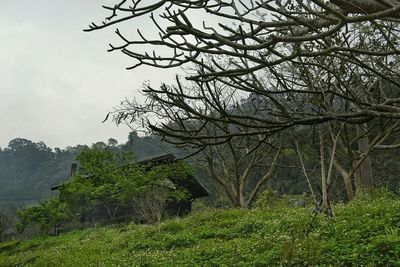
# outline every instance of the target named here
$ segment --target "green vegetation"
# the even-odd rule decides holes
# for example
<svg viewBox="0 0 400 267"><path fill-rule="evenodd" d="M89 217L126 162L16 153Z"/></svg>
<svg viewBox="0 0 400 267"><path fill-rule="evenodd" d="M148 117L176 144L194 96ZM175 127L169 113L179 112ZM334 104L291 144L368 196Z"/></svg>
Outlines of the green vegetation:
<svg viewBox="0 0 400 267"><path fill-rule="evenodd" d="M41 233L47 233L54 228L54 234L57 234L57 225L71 219L72 217L71 209L68 207L67 203L63 203L56 199L51 199L44 202L39 205L33 206L22 210L18 210L16 214L18 218L18 222L14 226L19 235L20 240L24 231L29 225L33 225L37 227Z"/></svg>
<svg viewBox="0 0 400 267"><path fill-rule="evenodd" d="M182 163L173 163L166 165L157 165L132 163L132 154L125 152L112 152L109 147L96 147L83 149L77 157L81 166L77 174L73 176L71 180L60 186L61 197L48 200L40 204L22 209L17 211L18 222L14 226L19 234L20 240L26 228L30 225L36 226L41 233L48 233L52 229L56 236L60 224L72 224L78 221L74 214L82 215L95 211L102 211L107 214L109 220L114 220L120 207L134 207L137 213L137 220L151 223L160 222L169 201L183 200L187 197L185 190L177 187L167 178L184 179L191 171L189 167Z"/></svg>
<svg viewBox="0 0 400 267"><path fill-rule="evenodd" d="M63 149L57 148L51 148L42 142L34 142L30 140L22 138L15 138L9 142L7 147L0 148L0 213L4 213L10 209L10 213L15 213L14 209L37 203L57 194L50 191L50 187L64 182L68 179L71 165L76 159L77 155L90 146L82 145L69 146ZM135 152L136 160L140 160L159 155L168 151L169 146L160 144L160 139L154 136L140 137L134 132L132 132L125 143L120 144L114 139L110 138L107 143L101 142L93 143L91 147L101 148L108 147L113 151L118 152Z"/></svg>
<svg viewBox="0 0 400 267"><path fill-rule="evenodd" d="M45 237L19 242L11 242L0 244L0 266L7 266L176 266L341 266L400 266L400 197L385 193L375 199L357 199L349 204L335 204L336 219L332 219L320 214L314 217L312 208L287 207L283 208L280 202L270 208L249 210L213 210L203 211L182 219L170 219L157 226L131 224L107 226L100 228L69 232L56 237Z"/></svg>

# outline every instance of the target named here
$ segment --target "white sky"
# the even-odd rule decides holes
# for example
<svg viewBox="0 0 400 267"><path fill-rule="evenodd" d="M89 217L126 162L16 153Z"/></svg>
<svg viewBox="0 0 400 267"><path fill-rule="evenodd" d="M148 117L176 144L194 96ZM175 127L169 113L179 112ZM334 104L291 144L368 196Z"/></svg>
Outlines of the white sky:
<svg viewBox="0 0 400 267"><path fill-rule="evenodd" d="M0 0L1 13L0 20L0 147L5 147L12 138L21 137L36 141L44 141L48 146L64 148L68 145L85 144L89 145L97 141L107 141L111 136L121 142L126 141L129 130L125 125L117 127L111 122L101 123L107 113L123 99L135 95L143 82L150 80L154 86L163 81L170 81L175 70L163 71L158 69L144 68L128 71L124 68L131 65L134 61L119 53L107 53L108 43L116 39L112 28L96 32L86 33L82 31L92 21L100 21L106 13L101 7L101 1L87 0L35 0ZM134 32L136 28L135 24L123 25ZM139 26L146 32L146 28L152 26L141 23ZM115 1L110 0L103 2L114 3Z"/></svg>

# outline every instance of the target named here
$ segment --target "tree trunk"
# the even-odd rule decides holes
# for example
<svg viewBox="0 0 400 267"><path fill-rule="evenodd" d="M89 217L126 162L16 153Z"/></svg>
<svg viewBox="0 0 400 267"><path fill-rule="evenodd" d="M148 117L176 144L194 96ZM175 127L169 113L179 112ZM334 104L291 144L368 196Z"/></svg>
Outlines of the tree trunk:
<svg viewBox="0 0 400 267"><path fill-rule="evenodd" d="M356 195L362 195L371 191L374 187L373 170L371 156L367 156L354 173L356 191ZM358 149L360 154L368 153L370 146L369 137L365 135L368 129L366 124L362 125L356 125L357 134L360 138L358 140Z"/></svg>
<svg viewBox="0 0 400 267"><path fill-rule="evenodd" d="M57 222L54 226L54 236L58 236L58 227Z"/></svg>
<svg viewBox="0 0 400 267"><path fill-rule="evenodd" d="M111 208L110 206L112 205L105 205L105 207L106 209L110 220L114 220L116 216L117 211L119 208L119 204L116 204L116 205L111 212Z"/></svg>
<svg viewBox="0 0 400 267"><path fill-rule="evenodd" d="M350 201L354 199L354 192L351 179L348 172L335 160L333 161L335 167L339 172L343 178L344 183L348 199Z"/></svg>
<svg viewBox="0 0 400 267"><path fill-rule="evenodd" d="M309 189L314 201L315 205L319 204L318 203L316 197L316 196L312 187L309 176L308 176L304 163L303 159L300 152L299 146L297 140L296 142L296 149L301 165L303 172L306 178Z"/></svg>
<svg viewBox="0 0 400 267"><path fill-rule="evenodd" d="M240 208L247 208L247 204L244 198L244 186L243 182L241 182L238 189L239 201Z"/></svg>
<svg viewBox="0 0 400 267"><path fill-rule="evenodd" d="M324 213L328 214L329 208L328 192L327 187L328 187L327 182L327 176L325 162L325 154L324 143L324 139L322 131L321 126L319 128L320 154L321 174L321 181L322 201L322 207L321 207Z"/></svg>

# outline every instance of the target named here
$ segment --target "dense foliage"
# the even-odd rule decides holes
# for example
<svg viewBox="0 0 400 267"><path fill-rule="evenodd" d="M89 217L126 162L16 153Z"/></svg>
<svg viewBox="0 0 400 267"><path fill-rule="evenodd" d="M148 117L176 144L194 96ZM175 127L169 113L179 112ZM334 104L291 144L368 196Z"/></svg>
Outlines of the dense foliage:
<svg viewBox="0 0 400 267"><path fill-rule="evenodd" d="M20 138L16 138L9 142L8 146L0 150L0 197L2 206L11 205L18 207L30 203L34 203L52 196L49 187L62 181L68 176L69 166L79 152L84 146L69 147L62 150L57 148L53 150L41 142L36 143L26 139Z"/></svg>
<svg viewBox="0 0 400 267"><path fill-rule="evenodd" d="M8 229L13 224L15 211L16 209L39 203L57 195L57 193L50 191L50 187L64 182L69 179L71 163L75 162L78 154L90 146L84 145L69 146L63 149L57 148L52 149L42 142L34 142L30 140L22 138L15 138L9 142L8 146L0 149L0 209L1 225ZM119 144L115 139L110 138L106 143L102 142L95 142L91 147L109 147L112 151L116 151L134 152L137 161L143 159L161 154L170 151L170 146L160 144L159 138L148 136L140 137L135 132L131 132L126 143Z"/></svg>
<svg viewBox="0 0 400 267"><path fill-rule="evenodd" d="M172 183L169 178L184 179L192 172L187 165L178 162L165 165L140 164L132 161L132 153L112 151L108 146L102 147L95 146L91 148L87 148L81 151L77 158L80 163L80 170L70 180L59 187L61 193L60 198L56 198L43 202L39 205L33 206L17 211L18 222L14 225L20 236L29 225L37 226L41 233L45 233L52 229L57 235L57 226L77 221L73 214L80 216L81 220L88 213L106 211L109 220L115 219L118 209L122 207L131 207L137 214L135 219L153 223L161 220L169 201L181 200L186 198L186 192ZM134 214L130 214L131 220Z"/></svg>
<svg viewBox="0 0 400 267"><path fill-rule="evenodd" d="M141 164L132 162L132 154L125 152L113 152L108 147L100 148L84 149L77 157L80 163L79 173L73 177L72 181L64 184L60 188L63 201L67 203L73 212L82 213L101 207L106 208L109 219L114 219L118 209L123 206L135 206L137 199L143 198L145 193L158 189L159 193L164 192L163 197L159 199L161 208L165 206L167 202L173 199L183 199L185 195L181 188L176 188L168 178L183 179L191 172L189 167L182 163L160 164L162 165ZM155 200L156 195L148 201L150 202ZM161 216L163 210L159 210Z"/></svg>
<svg viewBox="0 0 400 267"><path fill-rule="evenodd" d="M313 208L287 207L287 200L279 201L272 207L266 209L246 210L206 210L182 219L173 219L165 221L160 227L134 224L118 225L102 228L71 232L57 237L40 238L26 241L5 243L0 246L0 266L14 266L18 265L37 266L72 265L78 266L101 265L136 266L315 266L395 266L400 264L400 237L399 233L400 215L400 197L385 193L376 199L358 199L349 204L339 204L335 206L336 220L330 219L320 214L314 217Z"/></svg>
<svg viewBox="0 0 400 267"><path fill-rule="evenodd" d="M19 210L16 213L19 221L15 224L15 228L20 235L20 238L26 228L30 225L36 226L41 233L47 233L52 230L54 230L53 234L57 234L57 226L61 223L65 222L71 219L72 215L70 207L65 203L61 202L57 199L54 198L47 201L43 202L39 205L32 206L25 209Z"/></svg>
<svg viewBox="0 0 400 267"><path fill-rule="evenodd" d="M69 146L63 149L57 148L51 148L42 142L34 142L30 140L22 138L15 138L9 142L8 146L0 149L0 204L18 207L37 202L41 200L49 198L52 194L49 188L54 185L59 184L65 181L69 178L69 172L71 163L75 161L78 154L84 149L90 147L86 145ZM126 142L119 145L115 139L110 138L107 143L101 142L94 143L92 147L108 147L114 151L127 151L134 152L137 161L143 159L165 153L171 150L170 146L164 145L160 145L160 139L150 136L140 137L134 132L130 133Z"/></svg>

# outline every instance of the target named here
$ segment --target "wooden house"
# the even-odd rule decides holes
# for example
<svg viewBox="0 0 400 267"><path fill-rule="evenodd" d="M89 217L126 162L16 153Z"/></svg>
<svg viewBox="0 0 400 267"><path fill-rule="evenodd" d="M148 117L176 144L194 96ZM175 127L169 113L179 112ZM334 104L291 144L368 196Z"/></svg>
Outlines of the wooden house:
<svg viewBox="0 0 400 267"><path fill-rule="evenodd" d="M183 216L189 214L191 211L193 201L198 198L207 196L210 194L206 188L192 175L188 175L185 179L172 177L168 178L171 183L177 188L184 189L189 196L183 200L175 201L168 201L165 211L168 216ZM108 217L108 213L102 205L100 205L91 211L84 214L80 214L80 218L81 222L88 222L105 221ZM136 163L149 165L149 167L157 165L170 164L176 162L177 160L173 154L166 154L138 162ZM127 217L134 219L136 214L134 207L120 207L116 212L115 219L119 220ZM60 190L60 198L62 198L62 184L54 186L50 188L52 191L56 190ZM77 170L77 164L71 164L71 178Z"/></svg>

